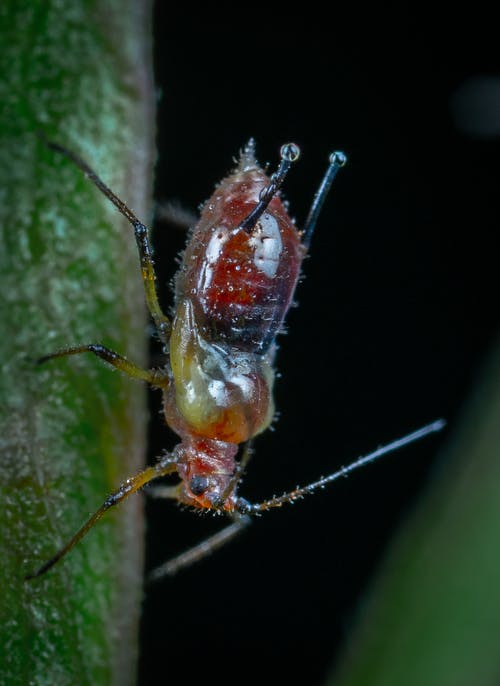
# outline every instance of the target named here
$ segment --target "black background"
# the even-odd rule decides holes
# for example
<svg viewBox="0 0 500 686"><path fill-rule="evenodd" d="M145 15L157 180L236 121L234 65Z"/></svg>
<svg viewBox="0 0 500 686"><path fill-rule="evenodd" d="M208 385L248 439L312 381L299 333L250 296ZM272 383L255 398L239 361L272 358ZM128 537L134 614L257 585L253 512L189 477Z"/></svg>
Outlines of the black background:
<svg viewBox="0 0 500 686"><path fill-rule="evenodd" d="M497 254L493 244L498 227L498 139L466 133L457 126L453 108L454 96L471 77L500 74L494 55L497 41L487 33L488 16L438 19L403 5L366 10L362 5L331 9L332 16L313 13L313 8L268 16L263 8L204 10L157 3L154 16L156 77L159 91L156 198L175 199L192 210L208 197L250 135L256 138L258 160L276 165L281 143L291 140L301 145L302 157L287 179L285 194L299 223L304 219L331 150L343 149L350 163L339 175L321 218L297 297L300 307L289 312L288 335L280 338L276 400L280 416L274 429L261 437L240 494L255 502L311 480L442 415L452 428L497 330ZM446 435L425 440L362 471L299 504L262 516L236 541L206 561L146 591L142 629L141 686L172 683L320 683L348 638L368 584L390 539L414 507L439 462L438 451ZM148 501L148 569L220 528L222 521L195 515L166 502ZM184 239L182 232L158 225L154 239L165 285L172 276ZM173 438L161 421L159 395L152 396L152 455L172 445Z"/></svg>

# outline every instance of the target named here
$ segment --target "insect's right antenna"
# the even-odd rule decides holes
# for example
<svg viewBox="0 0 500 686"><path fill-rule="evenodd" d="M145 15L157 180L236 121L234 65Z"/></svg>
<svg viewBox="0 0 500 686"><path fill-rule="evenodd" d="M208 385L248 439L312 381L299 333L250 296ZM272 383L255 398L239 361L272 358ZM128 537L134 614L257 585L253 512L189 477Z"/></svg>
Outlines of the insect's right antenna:
<svg viewBox="0 0 500 686"><path fill-rule="evenodd" d="M280 150L281 161L277 171L271 175L270 182L261 192L259 202L244 220L240 224L238 228L244 230L246 233L251 234L259 219L268 207L270 202L280 189L292 164L298 160L300 156L300 149L295 143L287 143L282 146Z"/></svg>
<svg viewBox="0 0 500 686"><path fill-rule="evenodd" d="M346 155L340 151L336 151L331 154L329 158L329 166L314 197L313 202L303 228L303 245L307 248L309 248L312 236L315 229L316 223L324 202L332 184L340 168L346 165L347 159Z"/></svg>
<svg viewBox="0 0 500 686"><path fill-rule="evenodd" d="M360 458L330 475L322 478L304 487L298 488L282 495L257 504L249 504L241 498L238 509L242 514L250 514L262 512L294 501L314 492L330 483L339 479L387 454L397 450L429 435L442 430L446 424L445 419L440 419L407 435L379 448L371 453Z"/></svg>

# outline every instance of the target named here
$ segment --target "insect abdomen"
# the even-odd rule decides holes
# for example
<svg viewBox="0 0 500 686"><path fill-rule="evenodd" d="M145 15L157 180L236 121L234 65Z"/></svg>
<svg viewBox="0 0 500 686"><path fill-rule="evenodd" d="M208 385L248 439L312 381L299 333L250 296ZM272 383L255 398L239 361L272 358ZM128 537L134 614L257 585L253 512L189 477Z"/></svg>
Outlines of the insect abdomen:
<svg viewBox="0 0 500 686"><path fill-rule="evenodd" d="M168 422L175 430L231 443L241 443L265 429L271 422L274 410L272 391L274 375L272 367L273 343L292 300L304 253L298 232L279 198L274 197L253 226L244 228L242 224L259 202L259 196L271 181L261 169L254 165L249 168L239 169L220 184L212 197L206 204L200 219L190 238L176 282L176 311L170 343L170 356L175 389L175 407L182 420L166 407Z"/></svg>
<svg viewBox="0 0 500 686"><path fill-rule="evenodd" d="M241 350L262 354L267 351L279 330L289 307L298 278L304 251L294 224L286 212L280 199L275 197L250 233L238 228L258 201L260 192L270 182L262 170L255 168L237 172L222 183L207 204L186 250L177 285L178 296L189 298L193 304L195 318L201 334L209 341L225 341Z"/></svg>
<svg viewBox="0 0 500 686"><path fill-rule="evenodd" d="M180 433L187 433L230 443L241 443L265 429L271 421L274 410L272 398L273 372L267 357L238 351L225 343L217 344L205 340L200 334L193 315L193 307L190 300L184 300L178 306L170 342L170 358L174 380L175 412L179 412L186 426L184 431L178 424L177 416L168 416L172 408L167 404L167 419L172 427Z"/></svg>

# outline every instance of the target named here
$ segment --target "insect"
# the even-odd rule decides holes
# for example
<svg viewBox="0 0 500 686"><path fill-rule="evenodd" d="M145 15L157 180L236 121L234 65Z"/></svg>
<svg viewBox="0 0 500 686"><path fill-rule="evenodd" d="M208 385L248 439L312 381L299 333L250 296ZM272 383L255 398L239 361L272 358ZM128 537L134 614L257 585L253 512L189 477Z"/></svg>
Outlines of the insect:
<svg viewBox="0 0 500 686"><path fill-rule="evenodd" d="M166 424L181 438L172 452L162 455L155 464L126 480L113 492L62 549L26 579L36 578L49 570L82 539L106 512L155 479L176 473L181 481L176 485L160 487L162 495L200 510L209 510L227 514L233 521L213 536L154 570L151 580L173 574L223 545L249 524L252 515L292 502L390 452L441 429L445 423L441 419L378 449L330 475L308 485L255 504L238 495L238 485L251 456L251 440L269 426L275 413L272 396L276 339L292 301L302 265L323 204L334 179L347 160L342 152L331 153L329 163L302 230L297 228L279 194L287 173L301 153L293 142L281 146L279 168L269 177L255 159L254 142L250 141L242 151L236 169L218 185L212 197L204 204L198 224L192 229L175 281L175 313L172 319L163 312L157 296L156 279L148 229L79 156L59 144L47 141L48 147L72 160L125 217L134 229L147 305L166 356L165 367L146 371L115 352L97 343L72 347L42 357L39 362L90 352L115 368L162 391Z"/></svg>

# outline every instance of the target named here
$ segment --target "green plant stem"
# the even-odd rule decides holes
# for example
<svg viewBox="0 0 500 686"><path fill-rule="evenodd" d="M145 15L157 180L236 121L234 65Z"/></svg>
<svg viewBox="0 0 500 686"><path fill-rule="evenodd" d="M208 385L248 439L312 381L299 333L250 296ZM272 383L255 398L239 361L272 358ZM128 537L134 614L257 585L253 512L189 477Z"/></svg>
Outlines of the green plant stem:
<svg viewBox="0 0 500 686"><path fill-rule="evenodd" d="M139 384L121 376L90 355L54 361L36 368L33 359L72 344L102 343L144 365L146 349L144 300L132 228L68 160L47 149L36 133L41 132L81 154L142 219L149 222L153 157L154 90L151 82L150 3L136 0L81 1L36 0L27 4L9 0L0 7L0 356L2 367L0 382L0 683L8 685L94 686L113 684L124 686L135 682L143 555L142 501L138 496L102 520L80 545L48 574L25 584L23 579L56 551L122 480L143 465L145 437L145 395Z"/></svg>

